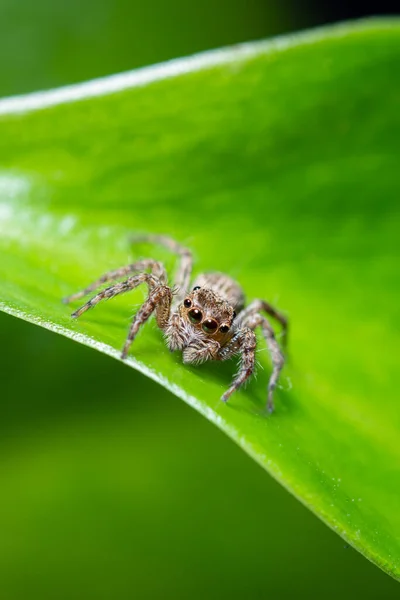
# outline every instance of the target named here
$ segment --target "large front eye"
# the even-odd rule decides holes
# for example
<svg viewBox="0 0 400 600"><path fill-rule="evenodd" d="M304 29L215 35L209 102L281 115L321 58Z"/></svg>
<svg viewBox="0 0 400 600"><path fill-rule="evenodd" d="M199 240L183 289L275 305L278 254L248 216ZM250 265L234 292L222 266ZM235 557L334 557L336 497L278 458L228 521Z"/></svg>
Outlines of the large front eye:
<svg viewBox="0 0 400 600"><path fill-rule="evenodd" d="M188 316L189 314L189 318L192 323L197 324L201 322L203 317L202 313L199 309L193 308L193 309L189 311Z"/></svg>
<svg viewBox="0 0 400 600"><path fill-rule="evenodd" d="M218 326L218 323L213 319L207 319L203 322L202 327L202 329L207 333L213 333L217 330Z"/></svg>

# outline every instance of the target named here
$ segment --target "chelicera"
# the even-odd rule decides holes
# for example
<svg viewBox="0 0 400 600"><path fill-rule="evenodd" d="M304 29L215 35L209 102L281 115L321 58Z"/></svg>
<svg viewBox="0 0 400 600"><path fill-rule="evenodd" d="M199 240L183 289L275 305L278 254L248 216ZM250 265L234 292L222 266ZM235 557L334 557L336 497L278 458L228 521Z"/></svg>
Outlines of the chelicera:
<svg viewBox="0 0 400 600"><path fill-rule="evenodd" d="M236 355L240 357L239 370L228 390L221 396L224 402L253 374L255 367L256 337L254 330L260 327L267 344L273 367L268 386L267 403L269 411L273 410L273 392L277 384L280 372L284 364L284 356L270 323L264 313L281 323L285 342L288 328L287 319L270 304L258 298L245 307L244 292L237 282L227 275L214 272L199 275L190 287L193 259L189 250L166 236L153 235L133 239L132 242L144 242L162 245L179 256L179 265L173 286L168 285L167 273L163 263L153 259L144 259L106 273L85 289L65 299L66 303L77 300L95 290L104 283L111 281L116 282L99 292L73 313L72 317L77 318L104 299L108 299L134 289L144 282L148 287L148 296L133 318L122 352L122 358L125 359L140 327L155 313L157 324L164 333L167 346L171 351L182 350L183 363L199 364L209 360L225 361Z"/></svg>

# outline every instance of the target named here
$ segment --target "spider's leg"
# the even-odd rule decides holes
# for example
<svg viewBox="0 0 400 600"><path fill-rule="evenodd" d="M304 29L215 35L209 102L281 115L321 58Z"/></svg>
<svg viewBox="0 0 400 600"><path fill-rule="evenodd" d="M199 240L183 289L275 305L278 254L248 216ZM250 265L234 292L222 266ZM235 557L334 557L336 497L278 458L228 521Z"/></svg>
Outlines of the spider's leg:
<svg viewBox="0 0 400 600"><path fill-rule="evenodd" d="M130 273L139 272L150 270L152 274L159 278L160 282L166 283L167 279L165 268L162 263L151 259L145 259L122 267L114 270L108 271L99 278L84 289L62 300L66 304L81 298L100 287L104 283L124 277L130 274Z"/></svg>
<svg viewBox="0 0 400 600"><path fill-rule="evenodd" d="M124 345L121 356L124 359L127 355L130 347L136 336L139 329L149 318L156 309L156 318L158 326L162 329L165 329L168 323L169 319L172 297L172 291L167 285L159 285L152 287L149 284L149 295L136 314L130 327L129 332Z"/></svg>
<svg viewBox="0 0 400 600"><path fill-rule="evenodd" d="M274 411L273 393L278 381L280 373L284 365L285 359L280 347L277 341L273 330L268 320L262 314L256 314L248 317L246 324L250 329L254 330L256 327L261 326L264 338L265 338L272 362L273 366L273 370L268 385L268 398L267 407L270 412Z"/></svg>
<svg viewBox="0 0 400 600"><path fill-rule="evenodd" d="M74 312L71 316L74 318L80 317L83 313L97 305L101 301L104 299L109 299L121 294L129 291L137 287L142 283L148 283L149 287L154 287L159 285L159 279L152 275L147 273L140 273L142 274L135 275L122 282L115 283L115 284L106 288L93 297L81 307Z"/></svg>
<svg viewBox="0 0 400 600"><path fill-rule="evenodd" d="M220 349L220 344L213 340L208 340L206 341L200 340L193 342L183 350L182 358L184 363L189 364L201 364L209 360L218 360L218 352Z"/></svg>
<svg viewBox="0 0 400 600"><path fill-rule="evenodd" d="M193 262L192 254L190 250L182 246L171 238L161 235L149 235L147 236L139 236L130 238L131 243L149 243L158 244L163 246L180 257L180 261L175 278L175 285L178 289L178 291L175 295L174 305L179 304L183 299L189 287L192 270Z"/></svg>
<svg viewBox="0 0 400 600"><path fill-rule="evenodd" d="M237 322L239 326L243 326L253 316L263 311L280 323L282 327L282 345L286 348L288 333L288 321L286 317L272 306L272 305L265 301L260 299L256 299L238 315Z"/></svg>
<svg viewBox="0 0 400 600"><path fill-rule="evenodd" d="M239 370L230 387L223 395L221 399L225 402L254 372L255 362L256 336L250 328L245 327L237 332L226 345L221 348L218 354L219 360L226 360L230 358L234 355L240 353L240 361Z"/></svg>

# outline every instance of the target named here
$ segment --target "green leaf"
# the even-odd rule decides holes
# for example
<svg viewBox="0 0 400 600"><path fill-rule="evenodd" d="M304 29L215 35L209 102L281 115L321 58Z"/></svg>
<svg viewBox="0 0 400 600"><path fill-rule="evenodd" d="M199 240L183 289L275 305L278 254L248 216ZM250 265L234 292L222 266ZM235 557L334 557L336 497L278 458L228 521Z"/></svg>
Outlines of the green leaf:
<svg viewBox="0 0 400 600"><path fill-rule="evenodd" d="M212 53L61 90L0 101L0 268L2 309L119 358L131 315L143 298L143 290L114 299L73 322L59 299L80 289L106 271L148 254L174 264L162 247L128 247L129 232L167 233L195 250L197 272L214 269L227 272L241 282L249 299L260 296L274 303L290 317L289 357L276 396L276 412L270 417L264 409L271 364L261 339L258 376L225 405L218 399L230 383L235 365L214 363L195 368L182 365L178 354L170 354L155 323L147 325L135 342L127 362L171 390L220 427L291 492L362 553L396 578L400 576L399 443L400 414L397 401L396 358L398 291L396 272L398 226L400 111L400 24L395 19L347 25Z"/></svg>

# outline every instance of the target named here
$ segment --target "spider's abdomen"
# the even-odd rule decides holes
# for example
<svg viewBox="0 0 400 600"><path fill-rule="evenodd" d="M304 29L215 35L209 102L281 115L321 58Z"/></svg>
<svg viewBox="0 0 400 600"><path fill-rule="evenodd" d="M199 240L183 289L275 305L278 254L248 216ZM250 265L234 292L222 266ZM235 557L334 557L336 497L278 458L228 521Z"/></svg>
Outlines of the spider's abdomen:
<svg viewBox="0 0 400 600"><path fill-rule="evenodd" d="M193 284L194 287L198 286L210 289L222 299L226 301L238 312L243 308L245 300L244 294L242 289L238 283L226 274L215 272L200 274L196 279Z"/></svg>

